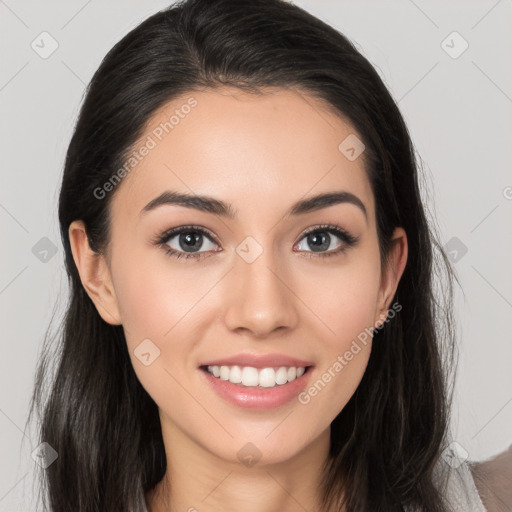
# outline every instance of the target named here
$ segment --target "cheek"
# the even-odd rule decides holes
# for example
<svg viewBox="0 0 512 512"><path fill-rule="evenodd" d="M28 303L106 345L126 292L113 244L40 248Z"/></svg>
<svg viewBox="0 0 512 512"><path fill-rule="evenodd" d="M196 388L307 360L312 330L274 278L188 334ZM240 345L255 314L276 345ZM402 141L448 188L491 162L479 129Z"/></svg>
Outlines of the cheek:
<svg viewBox="0 0 512 512"><path fill-rule="evenodd" d="M127 337L132 343L147 338L163 341L170 339L175 332L179 331L180 323L201 299L204 294L204 288L208 283L203 286L197 286L197 276L192 273L183 271L180 266L168 261L164 251L154 248L148 258L148 251L135 252L119 261L112 264L116 271L113 276L117 300L124 328L127 332Z"/></svg>
<svg viewBox="0 0 512 512"><path fill-rule="evenodd" d="M189 317L193 312L192 307L199 299L198 295L179 271L162 268L162 261L151 262L146 259L138 259L136 254L127 255L122 261L115 263L114 284L128 350L134 371L143 387L161 409L165 410L171 396L173 407L181 408L189 406L190 397L184 392L180 383L185 378L187 357L190 349L185 330L190 329ZM146 360L149 364L144 363L144 354L149 354ZM165 253L159 258L165 263Z"/></svg>
<svg viewBox="0 0 512 512"><path fill-rule="evenodd" d="M199 282L197 272L185 272L181 265L169 262L164 250L125 253L112 264L114 285L128 349L134 370L143 386L158 403L157 397L167 397L171 394L178 402L181 395L180 386L173 377L181 381L190 369L190 353L194 348L194 344L189 341L200 337L195 335L198 316L204 318L205 293L215 284L215 278L202 274L203 278ZM154 360L149 366L145 366L137 356L142 353L142 346L145 353L149 352Z"/></svg>
<svg viewBox="0 0 512 512"><path fill-rule="evenodd" d="M171 300L172 294L163 294L163 284L157 280L157 276L149 269L135 266L131 269L127 268L125 273L120 267L117 277L117 281L115 285L117 299L124 328L127 333L127 338L132 344L143 338L159 338L170 326L171 319L163 312L169 310L167 303Z"/></svg>
<svg viewBox="0 0 512 512"><path fill-rule="evenodd" d="M311 273L306 280L302 279L300 295L306 304L312 304L311 308L322 325L321 329L326 348L330 354L343 352L349 348L353 339L357 339L358 335L374 325L377 302L379 293L380 279L379 263L372 255L362 252L337 268L331 267Z"/></svg>
<svg viewBox="0 0 512 512"><path fill-rule="evenodd" d="M301 292L305 303L314 305L313 310L319 322L318 332L322 332L322 344L317 348L323 365L317 369L315 378L303 396L301 403L316 410L314 416L319 421L332 421L348 402L356 390L366 370L371 351L373 327L380 282L379 263L374 257L360 253L357 259L339 267L336 272L331 268L322 275L318 272L307 280Z"/></svg>

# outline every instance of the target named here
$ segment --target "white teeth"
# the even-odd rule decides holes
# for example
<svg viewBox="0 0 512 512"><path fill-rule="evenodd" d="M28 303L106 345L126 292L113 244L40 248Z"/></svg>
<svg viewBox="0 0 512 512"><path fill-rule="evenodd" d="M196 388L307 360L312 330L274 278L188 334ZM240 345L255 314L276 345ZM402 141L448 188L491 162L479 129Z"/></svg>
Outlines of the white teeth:
<svg viewBox="0 0 512 512"><path fill-rule="evenodd" d="M275 370L272 368L264 368L259 371L259 385L262 387L272 387L276 385Z"/></svg>
<svg viewBox="0 0 512 512"><path fill-rule="evenodd" d="M230 371L229 367L225 366L221 366L220 369L220 379L223 380L229 380L230 372Z"/></svg>
<svg viewBox="0 0 512 512"><path fill-rule="evenodd" d="M233 366L230 371L229 380L231 382L235 384L241 383L242 381L242 369L238 366Z"/></svg>
<svg viewBox="0 0 512 512"><path fill-rule="evenodd" d="M228 380L232 383L237 384L241 384L248 387L274 387L277 385L283 385L296 379L305 373L305 367L284 367L273 368L271 367L259 369L252 367L228 366L223 365L221 366L208 366L208 372L214 376L223 380Z"/></svg>
<svg viewBox="0 0 512 512"><path fill-rule="evenodd" d="M244 367L242 371L242 379L241 383L245 386L257 386L258 384L258 371L256 368L250 367Z"/></svg>
<svg viewBox="0 0 512 512"><path fill-rule="evenodd" d="M212 369L212 372L215 377L219 377L220 375L220 371L218 366L214 366ZM210 367L209 368L210 370Z"/></svg>
<svg viewBox="0 0 512 512"><path fill-rule="evenodd" d="M286 368L285 367L281 367L275 374L275 380L276 384L280 385L285 384L288 382L288 372Z"/></svg>

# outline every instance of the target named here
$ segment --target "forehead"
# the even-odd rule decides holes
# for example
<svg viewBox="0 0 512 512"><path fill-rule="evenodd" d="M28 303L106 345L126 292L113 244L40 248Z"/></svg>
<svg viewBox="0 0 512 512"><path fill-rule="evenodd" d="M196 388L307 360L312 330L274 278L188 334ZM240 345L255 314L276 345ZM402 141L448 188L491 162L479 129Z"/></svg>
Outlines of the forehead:
<svg viewBox="0 0 512 512"><path fill-rule="evenodd" d="M346 141L357 141L361 138L352 126L330 110L325 103L302 92L285 89L253 94L229 87L190 92L172 100L156 111L147 124L144 132L130 154L131 162L125 166L126 172L113 199L112 214L135 221L146 204L166 190L212 196L232 204L240 214L259 215L270 210L277 214L301 198L335 190L353 193L362 200L368 212L369 219L373 218L373 199L370 186L364 167L364 152L356 159L346 158Z"/></svg>

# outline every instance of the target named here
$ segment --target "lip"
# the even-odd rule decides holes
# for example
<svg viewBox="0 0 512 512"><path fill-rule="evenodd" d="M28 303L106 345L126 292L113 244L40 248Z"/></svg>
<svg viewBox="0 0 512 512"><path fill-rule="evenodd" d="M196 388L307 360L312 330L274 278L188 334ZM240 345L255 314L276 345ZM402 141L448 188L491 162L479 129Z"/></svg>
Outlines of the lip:
<svg viewBox="0 0 512 512"><path fill-rule="evenodd" d="M260 369L270 367L279 367L284 366L288 367L292 366L297 367L302 367L313 366L313 362L299 359L281 354L256 354L243 353L235 355L203 362L198 366L232 366L236 365L241 366L248 366Z"/></svg>
<svg viewBox="0 0 512 512"><path fill-rule="evenodd" d="M208 386L212 389L224 400L233 405L241 408L261 410L278 408L288 403L299 395L306 387L309 381L314 367L306 365L306 371L302 376L288 383L270 388L256 387L247 387L240 384L234 384L228 381L215 377L203 368L199 369Z"/></svg>

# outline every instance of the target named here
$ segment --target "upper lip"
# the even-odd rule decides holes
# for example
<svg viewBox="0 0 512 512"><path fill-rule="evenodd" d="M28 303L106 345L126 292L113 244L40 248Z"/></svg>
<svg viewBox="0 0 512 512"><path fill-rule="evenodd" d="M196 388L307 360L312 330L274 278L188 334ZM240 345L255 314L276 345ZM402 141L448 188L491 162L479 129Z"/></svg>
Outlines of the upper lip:
<svg viewBox="0 0 512 512"><path fill-rule="evenodd" d="M232 356L220 358L215 360L211 360L203 363L199 366L237 366L260 368L258 369L269 367L280 367L284 366L289 367L303 367L312 366L313 363L309 361L299 359L281 354L238 354Z"/></svg>

